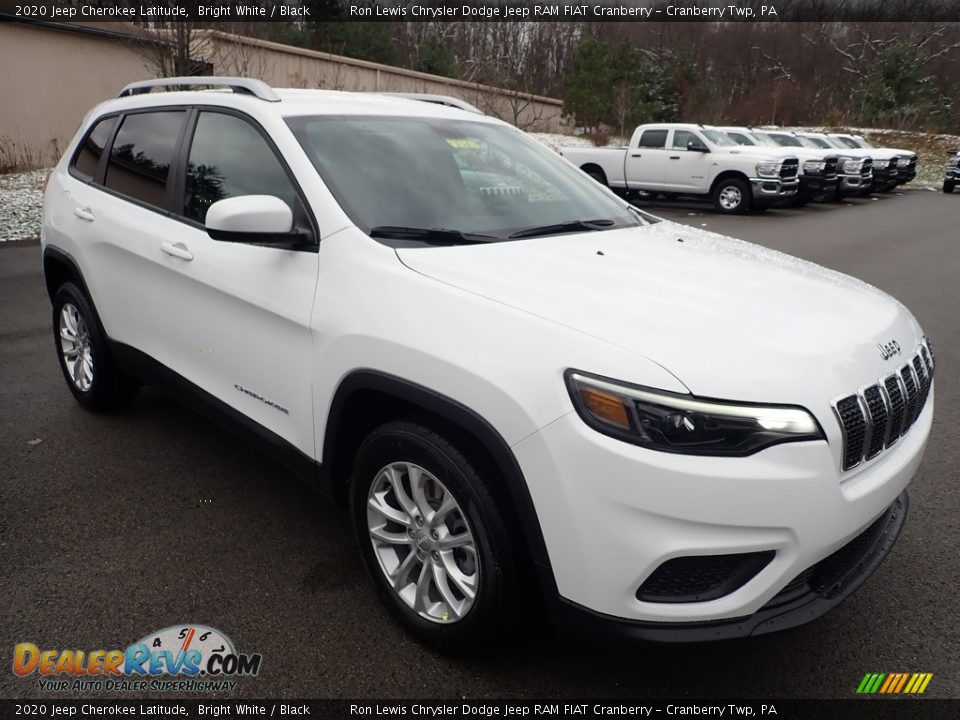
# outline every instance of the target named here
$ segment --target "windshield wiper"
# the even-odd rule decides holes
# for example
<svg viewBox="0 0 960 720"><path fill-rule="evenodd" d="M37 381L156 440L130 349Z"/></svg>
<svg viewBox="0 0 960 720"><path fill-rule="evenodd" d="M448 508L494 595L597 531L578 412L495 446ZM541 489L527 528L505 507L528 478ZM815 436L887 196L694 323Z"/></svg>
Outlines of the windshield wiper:
<svg viewBox="0 0 960 720"><path fill-rule="evenodd" d="M385 225L371 228L369 235L374 238L408 239L417 240L432 244L442 244L449 245L483 243L500 240L495 236L463 232L457 229L398 226L389 226Z"/></svg>
<svg viewBox="0 0 960 720"><path fill-rule="evenodd" d="M615 221L611 219L596 219L592 220L577 220L554 224L528 228L512 233L508 238L524 238L580 231L597 231L615 224Z"/></svg>

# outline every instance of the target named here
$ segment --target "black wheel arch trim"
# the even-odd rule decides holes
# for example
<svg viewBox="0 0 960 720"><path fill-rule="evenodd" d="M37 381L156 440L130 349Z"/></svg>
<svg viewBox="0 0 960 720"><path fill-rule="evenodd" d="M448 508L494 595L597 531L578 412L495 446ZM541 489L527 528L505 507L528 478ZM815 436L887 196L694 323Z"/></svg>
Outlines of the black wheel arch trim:
<svg viewBox="0 0 960 720"><path fill-rule="evenodd" d="M335 454L338 448L338 435L343 425L340 421L348 407L351 396L360 391L374 391L392 396L399 400L422 409L457 426L468 433L483 446L492 459L504 482L515 512L521 524L521 531L538 577L541 592L545 599L557 598L557 588L540 523L523 473L510 447L497 430L481 415L459 402L423 386L396 376L372 369L358 369L346 375L338 385L330 405L324 434L321 466L326 471L335 467ZM327 477L325 483L332 484L338 479Z"/></svg>
<svg viewBox="0 0 960 720"><path fill-rule="evenodd" d="M92 302L92 298L82 273L79 268L78 264L71 254L65 251L55 247L48 245L43 249L43 258L42 263L46 288L48 293L49 298L52 302L58 288L51 286L50 279L47 275L47 261L51 260L64 265L70 270L73 280L87 296L88 300Z"/></svg>

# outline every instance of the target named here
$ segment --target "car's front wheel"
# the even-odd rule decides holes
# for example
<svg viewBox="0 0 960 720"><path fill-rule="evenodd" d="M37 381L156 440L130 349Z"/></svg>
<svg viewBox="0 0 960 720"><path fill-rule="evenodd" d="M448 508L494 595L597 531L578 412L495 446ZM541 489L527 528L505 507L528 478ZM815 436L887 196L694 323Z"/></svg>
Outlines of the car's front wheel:
<svg viewBox="0 0 960 720"><path fill-rule="evenodd" d="M752 194L750 186L746 181L736 178L728 178L718 182L713 191L713 202L716 209L721 213L730 214L744 213L750 210L752 203Z"/></svg>
<svg viewBox="0 0 960 720"><path fill-rule="evenodd" d="M506 525L485 479L457 447L425 425L412 422L391 422L370 433L358 451L351 480L351 507L354 526L364 564L378 592L390 612L421 640L451 649L474 650L512 624L520 607L516 566Z"/></svg>
<svg viewBox="0 0 960 720"><path fill-rule="evenodd" d="M136 384L118 368L111 357L95 311L85 294L74 284L69 282L62 285L55 294L53 305L53 331L60 367L69 389L80 404L89 410L107 410L124 406L131 400L137 389Z"/></svg>

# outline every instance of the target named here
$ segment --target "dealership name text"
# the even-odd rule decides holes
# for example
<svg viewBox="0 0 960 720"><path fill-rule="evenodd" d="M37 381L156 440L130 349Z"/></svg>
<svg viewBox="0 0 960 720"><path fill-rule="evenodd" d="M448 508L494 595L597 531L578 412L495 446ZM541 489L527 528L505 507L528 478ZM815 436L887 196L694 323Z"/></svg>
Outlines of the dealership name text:
<svg viewBox="0 0 960 720"><path fill-rule="evenodd" d="M772 18L778 15L774 5L764 5L757 8L732 5L717 7L680 6L671 5L661 8L614 5L537 4L529 6L457 6L431 7L414 4L409 6L391 7L350 5L349 15L353 17L410 17L436 19L467 19L472 18L511 19L537 17L603 18L616 17L643 19L680 18L749 19L760 17Z"/></svg>
<svg viewBox="0 0 960 720"><path fill-rule="evenodd" d="M599 704L555 704L501 705L465 704L461 706L449 704L430 705L416 703L409 705L372 705L350 704L350 716L390 716L405 715L431 717L443 717L452 716L475 717L541 716L545 715L556 716L586 715L651 717L655 714L660 715L688 717L731 717L776 716L777 712L774 705L762 704L757 706L732 704L722 705L683 705L669 704L660 707L654 706L617 704L613 705Z"/></svg>

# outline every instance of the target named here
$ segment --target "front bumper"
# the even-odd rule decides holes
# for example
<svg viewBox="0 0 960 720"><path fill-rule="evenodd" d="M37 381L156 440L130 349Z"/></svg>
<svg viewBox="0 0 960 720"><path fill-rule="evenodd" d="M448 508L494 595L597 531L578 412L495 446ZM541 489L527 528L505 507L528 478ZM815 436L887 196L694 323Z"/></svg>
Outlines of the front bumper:
<svg viewBox="0 0 960 720"><path fill-rule="evenodd" d="M908 494L904 491L884 513L859 535L831 555L801 573L759 610L750 616L714 621L679 623L656 623L624 620L594 612L570 602L562 601L556 609L555 618L559 625L591 639L606 638L670 642L701 642L767 634L802 625L819 618L852 594L876 570L892 549L905 525L909 504Z"/></svg>
<svg viewBox="0 0 960 720"><path fill-rule="evenodd" d="M825 177L821 175L811 175L805 174L800 176L800 190L801 194L808 195L823 193L832 193L838 188L838 176Z"/></svg>
<svg viewBox="0 0 960 720"><path fill-rule="evenodd" d="M886 453L857 469L843 474L827 441L784 443L745 458L694 457L647 450L603 435L586 426L575 413L560 419L514 446L540 520L559 597L551 606L564 625L578 618L585 625L612 625L628 636L667 640L690 640L758 634L814 620L855 590L888 553L903 524L899 499L920 463L932 420L933 402L929 402L908 433ZM773 558L753 576L728 593L705 601L650 602L639 599L639 589L663 564L678 558L746 554L769 553ZM901 519L887 523L882 542L857 553L854 564L842 567L836 582L828 583L816 572L836 553L850 544L889 512Z"/></svg>
<svg viewBox="0 0 960 720"><path fill-rule="evenodd" d="M903 184L914 180L917 174L917 163L915 159L912 163L907 166L897 168L897 180L898 184Z"/></svg>
<svg viewBox="0 0 960 720"><path fill-rule="evenodd" d="M873 182L873 174L872 172L865 174L844 174L842 173L838 175L838 186L841 193L846 195L855 194L861 194L870 190Z"/></svg>
<svg viewBox="0 0 960 720"><path fill-rule="evenodd" d="M874 164L873 171L872 187L876 188L880 188L900 182L898 170L896 165L889 166L885 168L879 168Z"/></svg>
<svg viewBox="0 0 960 720"><path fill-rule="evenodd" d="M798 178L795 177L791 178L749 178L751 184L753 197L754 202L773 201L780 198L789 197L797 194L800 184Z"/></svg>

